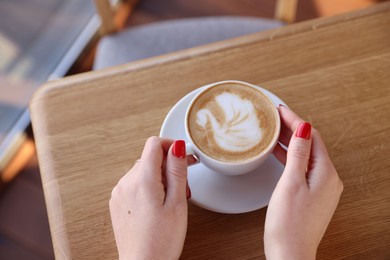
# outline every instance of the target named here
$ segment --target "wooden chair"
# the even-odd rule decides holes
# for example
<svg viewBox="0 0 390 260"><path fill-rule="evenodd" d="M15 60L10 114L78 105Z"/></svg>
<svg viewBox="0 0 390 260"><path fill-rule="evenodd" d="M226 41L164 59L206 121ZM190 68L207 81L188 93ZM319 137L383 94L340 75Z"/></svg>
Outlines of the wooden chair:
<svg viewBox="0 0 390 260"><path fill-rule="evenodd" d="M286 23L290 23L294 21L297 7L297 0L277 0L274 19L267 19L251 17L229 16L192 18L172 20L133 27L123 31L123 22L127 15L130 15L138 1L136 0L129 0L122 3L120 7L112 7L109 0L95 0L96 6L101 18L102 24L101 30L102 38L99 44L94 63L94 69L100 69L160 55L209 43L236 37L282 26Z"/></svg>

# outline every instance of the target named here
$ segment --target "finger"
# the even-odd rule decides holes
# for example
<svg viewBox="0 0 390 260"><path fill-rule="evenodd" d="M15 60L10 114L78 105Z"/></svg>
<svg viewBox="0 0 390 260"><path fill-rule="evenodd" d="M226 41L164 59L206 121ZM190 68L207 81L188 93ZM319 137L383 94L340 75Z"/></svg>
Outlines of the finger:
<svg viewBox="0 0 390 260"><path fill-rule="evenodd" d="M185 142L182 140L178 140L173 143L167 156L166 174L167 184L167 188L166 201L174 204L178 204L184 202L186 202L187 198L187 162Z"/></svg>
<svg viewBox="0 0 390 260"><path fill-rule="evenodd" d="M164 155L168 152L169 148L173 141L168 139L163 139L154 136L147 139L139 164L137 163L142 170L143 179L144 178L151 180L155 180L162 181L162 170L164 158Z"/></svg>
<svg viewBox="0 0 390 260"><path fill-rule="evenodd" d="M286 163L287 151L278 143L277 144L273 152L274 156L279 160L280 164L281 162L284 166Z"/></svg>
<svg viewBox="0 0 390 260"><path fill-rule="evenodd" d="M131 174L137 172L137 170L140 166L140 159L138 159L134 164L132 168L127 172L127 174Z"/></svg>
<svg viewBox="0 0 390 260"><path fill-rule="evenodd" d="M321 137L319 132L315 129L313 128L311 133L313 142L312 147L312 151L311 158L315 161L330 161L330 158L326 147Z"/></svg>
<svg viewBox="0 0 390 260"><path fill-rule="evenodd" d="M163 150L164 155L166 155L168 152L170 148L170 147L174 141L173 139L161 138L159 138L161 146Z"/></svg>
<svg viewBox="0 0 390 260"><path fill-rule="evenodd" d="M310 156L312 142L311 135L311 126L308 122L303 122L298 126L291 139L290 144L288 148L286 166L285 170L286 176L300 181L306 181L306 173Z"/></svg>
<svg viewBox="0 0 390 260"><path fill-rule="evenodd" d="M326 179L330 177L332 173L337 173L337 171L333 170L333 164L329 156L325 145L319 133L316 129L312 129L312 148L309 169L309 174L308 178L312 184L319 184L319 185L323 184ZM320 171L315 171L311 171L316 168L323 170Z"/></svg>
<svg viewBox="0 0 390 260"><path fill-rule="evenodd" d="M138 169L140 165L140 159L139 159L135 161L133 167L124 174L121 178L119 182L123 182L127 183L126 185L130 184L129 183L129 179L133 176L138 172Z"/></svg>
<svg viewBox="0 0 390 260"><path fill-rule="evenodd" d="M278 108L279 113L281 120L281 131L280 135L279 140L283 145L288 146L293 133L300 123L304 122L304 120L302 119L291 110L281 105Z"/></svg>
<svg viewBox="0 0 390 260"><path fill-rule="evenodd" d="M278 108L280 118L281 122L281 126L280 135L278 141L287 147L288 147L288 145L292 135L292 131L286 126L284 116L281 111L283 106L281 104Z"/></svg>
<svg viewBox="0 0 390 260"><path fill-rule="evenodd" d="M195 165L195 164L199 163L199 159L195 156L191 154L188 154L187 157L187 165L190 166Z"/></svg>

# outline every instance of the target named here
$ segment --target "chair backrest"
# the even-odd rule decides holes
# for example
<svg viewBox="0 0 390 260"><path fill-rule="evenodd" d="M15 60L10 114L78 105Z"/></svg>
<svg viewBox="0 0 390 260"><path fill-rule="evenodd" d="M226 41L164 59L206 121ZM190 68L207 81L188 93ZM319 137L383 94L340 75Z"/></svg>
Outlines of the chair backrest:
<svg viewBox="0 0 390 260"><path fill-rule="evenodd" d="M111 5L110 0L94 0L97 10L101 19L101 29L100 31L101 35L109 34L117 31L123 28L125 22L128 16L131 14L139 0L119 0L119 3L115 5ZM296 16L298 0L276 0L275 12L274 19L276 19L286 23L290 23L294 22Z"/></svg>
<svg viewBox="0 0 390 260"><path fill-rule="evenodd" d="M274 18L278 20L280 20L287 23L292 23L295 21L297 9L298 0L277 0L275 9L275 13Z"/></svg>
<svg viewBox="0 0 390 260"><path fill-rule="evenodd" d="M140 0L118 0L116 3L112 5L110 0L94 0L96 8L101 20L100 34L103 35L109 34L117 31L123 28L124 25L127 18L132 12L134 8L139 1Z"/></svg>

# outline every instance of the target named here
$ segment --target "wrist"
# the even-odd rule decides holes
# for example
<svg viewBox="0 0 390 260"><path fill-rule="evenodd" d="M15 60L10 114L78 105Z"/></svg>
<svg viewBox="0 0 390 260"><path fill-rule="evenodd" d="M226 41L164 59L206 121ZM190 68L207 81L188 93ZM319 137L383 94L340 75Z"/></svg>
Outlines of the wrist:
<svg viewBox="0 0 390 260"><path fill-rule="evenodd" d="M316 258L316 250L310 249L303 247L298 246L294 246L287 248L277 246L273 246L270 248L265 248L266 259L269 260L283 260L287 259L292 260L315 260Z"/></svg>
<svg viewBox="0 0 390 260"><path fill-rule="evenodd" d="M131 252L133 253L121 254L119 252L119 260L158 260L175 259L179 259L180 255L177 257L172 256L163 254L155 254L148 252Z"/></svg>

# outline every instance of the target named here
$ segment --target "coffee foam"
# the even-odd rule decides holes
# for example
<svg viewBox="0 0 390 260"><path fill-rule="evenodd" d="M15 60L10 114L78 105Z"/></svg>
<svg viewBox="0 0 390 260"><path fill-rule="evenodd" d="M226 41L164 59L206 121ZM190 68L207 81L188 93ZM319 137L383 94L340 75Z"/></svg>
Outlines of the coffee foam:
<svg viewBox="0 0 390 260"><path fill-rule="evenodd" d="M215 97L215 100L218 106L222 109L223 113L215 113L209 108L203 108L196 113L196 121L197 125L206 130L209 123L213 138L219 147L224 150L230 152L242 152L250 149L257 145L262 139L263 132L256 114L255 107L249 100L243 99L238 95L226 92L223 92Z"/></svg>
<svg viewBox="0 0 390 260"><path fill-rule="evenodd" d="M194 103L190 111L188 124L191 136L196 145L205 153L218 160L232 162L244 161L254 157L261 153L269 144L272 140L275 130L275 114L272 110L273 104L258 90L248 86L236 83L224 83L217 87L213 87L200 95Z"/></svg>

